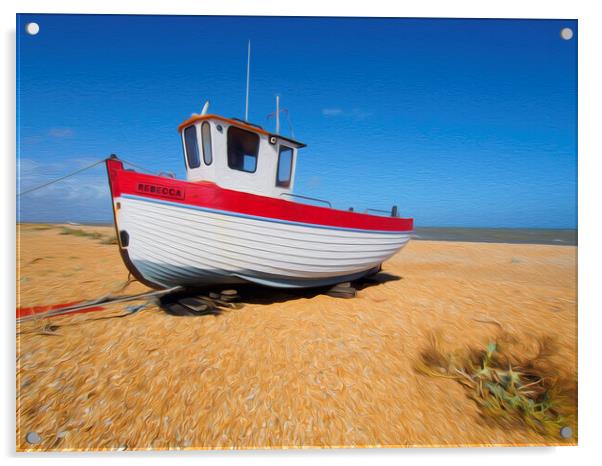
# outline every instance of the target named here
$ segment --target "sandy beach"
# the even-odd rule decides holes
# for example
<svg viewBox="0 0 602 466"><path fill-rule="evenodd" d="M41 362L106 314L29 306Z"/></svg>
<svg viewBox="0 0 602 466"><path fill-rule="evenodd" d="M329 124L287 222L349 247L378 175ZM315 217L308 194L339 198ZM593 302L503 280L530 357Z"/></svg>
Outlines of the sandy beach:
<svg viewBox="0 0 602 466"><path fill-rule="evenodd" d="M572 438L549 437L519 424L508 427L484 416L462 385L451 379L430 377L415 370L422 353L434 337L448 351L485 347L493 340L519 356L535 355L542 340L553 342L554 351L548 358L560 378L577 382L577 246L426 241L413 241L383 266L383 271L370 282L364 282L355 299L339 299L314 292L294 293L264 289L241 291L243 307L201 317L175 317L152 305L133 315L125 311L126 304L117 304L97 312L38 320L17 325L17 450L35 450L320 447L576 444L577 421L571 420ZM21 224L18 234L17 307L29 307L93 299L118 289L128 277L109 227L41 225ZM131 294L148 289L136 282L126 289ZM26 436L35 431L40 442L27 443ZM88 235L72 234L74 229L83 229ZM576 412L577 399L568 400Z"/></svg>

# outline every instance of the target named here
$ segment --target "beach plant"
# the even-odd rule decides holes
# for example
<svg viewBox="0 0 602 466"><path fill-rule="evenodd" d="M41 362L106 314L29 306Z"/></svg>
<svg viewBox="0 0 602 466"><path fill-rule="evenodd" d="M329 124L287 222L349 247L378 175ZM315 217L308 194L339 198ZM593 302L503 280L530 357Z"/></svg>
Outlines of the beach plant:
<svg viewBox="0 0 602 466"><path fill-rule="evenodd" d="M119 244L115 235L110 235L112 236L106 236L101 240L101 244L112 245Z"/></svg>
<svg viewBox="0 0 602 466"><path fill-rule="evenodd" d="M82 229L75 229L67 227L62 227L60 235L70 235L80 237L88 237L94 239L100 239L103 235L97 232L89 232Z"/></svg>
<svg viewBox="0 0 602 466"><path fill-rule="evenodd" d="M108 236L98 232L91 232L81 229L77 229L66 227L62 227L60 235L70 235L78 237L85 237L96 240L100 240L101 244L117 244L117 238L113 235Z"/></svg>
<svg viewBox="0 0 602 466"><path fill-rule="evenodd" d="M472 349L462 355L458 352L446 354L440 350L436 339L432 338L430 347L421 353L421 359L415 367L419 372L430 376L443 377L456 380L464 386L469 397L476 402L484 416L506 426L510 426L521 423L544 435L558 438L563 427L573 424L573 413L574 394L567 387L566 381L562 381L552 367L539 364L549 349L549 342L541 342L539 354L534 358L523 360L513 364L511 359L502 353L496 342L490 342L485 349L476 350Z"/></svg>

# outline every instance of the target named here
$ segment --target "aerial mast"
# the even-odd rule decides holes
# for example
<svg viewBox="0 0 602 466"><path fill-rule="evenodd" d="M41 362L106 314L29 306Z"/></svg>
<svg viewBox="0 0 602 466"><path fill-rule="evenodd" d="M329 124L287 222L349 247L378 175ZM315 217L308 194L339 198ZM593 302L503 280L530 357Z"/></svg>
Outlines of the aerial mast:
<svg viewBox="0 0 602 466"><path fill-rule="evenodd" d="M280 132L280 120L279 115L280 111L279 106L279 99L280 99L279 95L276 95L276 134L279 134Z"/></svg>
<svg viewBox="0 0 602 466"><path fill-rule="evenodd" d="M246 89L245 112L245 121L248 121L249 99L250 74L250 69L251 47L251 43L249 39L248 44L247 69L246 82Z"/></svg>

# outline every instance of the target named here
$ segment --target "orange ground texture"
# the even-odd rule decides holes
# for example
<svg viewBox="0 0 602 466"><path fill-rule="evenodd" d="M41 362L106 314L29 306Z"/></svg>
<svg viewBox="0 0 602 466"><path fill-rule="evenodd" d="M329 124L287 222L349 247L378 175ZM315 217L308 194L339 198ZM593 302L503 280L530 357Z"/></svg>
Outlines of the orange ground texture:
<svg viewBox="0 0 602 466"><path fill-rule="evenodd" d="M559 376L577 381L577 247L563 246L414 241L382 266L384 271L362 286L355 299L339 299L315 292L295 293L258 288L242 299L244 306L215 315L195 317L173 317L154 305L130 316L124 309L129 303L110 306L97 312L17 323L17 451L347 447L519 445L577 444L577 425L571 425L573 436L568 439L548 437L519 424L510 428L486 417L459 382L420 374L415 365L434 334L447 349L484 347L502 333L512 336L523 355L535 354L540 338L554 339L559 352L553 357ZM64 234L61 225L19 225L18 231L17 305L23 307L93 299L118 289L128 277L116 245L102 241L114 234L111 227L69 226L103 234L102 239ZM136 282L126 289L131 294L148 289ZM26 440L33 432L37 438L32 444Z"/></svg>

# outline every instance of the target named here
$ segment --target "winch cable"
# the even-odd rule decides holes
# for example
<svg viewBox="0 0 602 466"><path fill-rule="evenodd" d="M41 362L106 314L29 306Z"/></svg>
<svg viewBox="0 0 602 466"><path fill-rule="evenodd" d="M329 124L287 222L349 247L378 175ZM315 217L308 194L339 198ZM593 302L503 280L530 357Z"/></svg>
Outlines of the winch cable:
<svg viewBox="0 0 602 466"><path fill-rule="evenodd" d="M64 180L68 178L76 175L95 167L100 164L105 162L108 159L104 158L97 161L92 164L74 171L65 175L32 188L26 190L16 194L18 198L22 196L46 187L53 184ZM129 165L151 174L156 173L136 164L127 161L122 159L118 159L122 162L127 165Z"/></svg>
<svg viewBox="0 0 602 466"><path fill-rule="evenodd" d="M125 302L162 296L173 292L180 291L184 289L182 286L176 286L171 288L146 292L128 296L103 296L94 300L88 301L80 304L67 306L41 313L25 316L17 319L17 323L25 322L38 319L52 317L58 315L64 315L81 311L89 308Z"/></svg>

